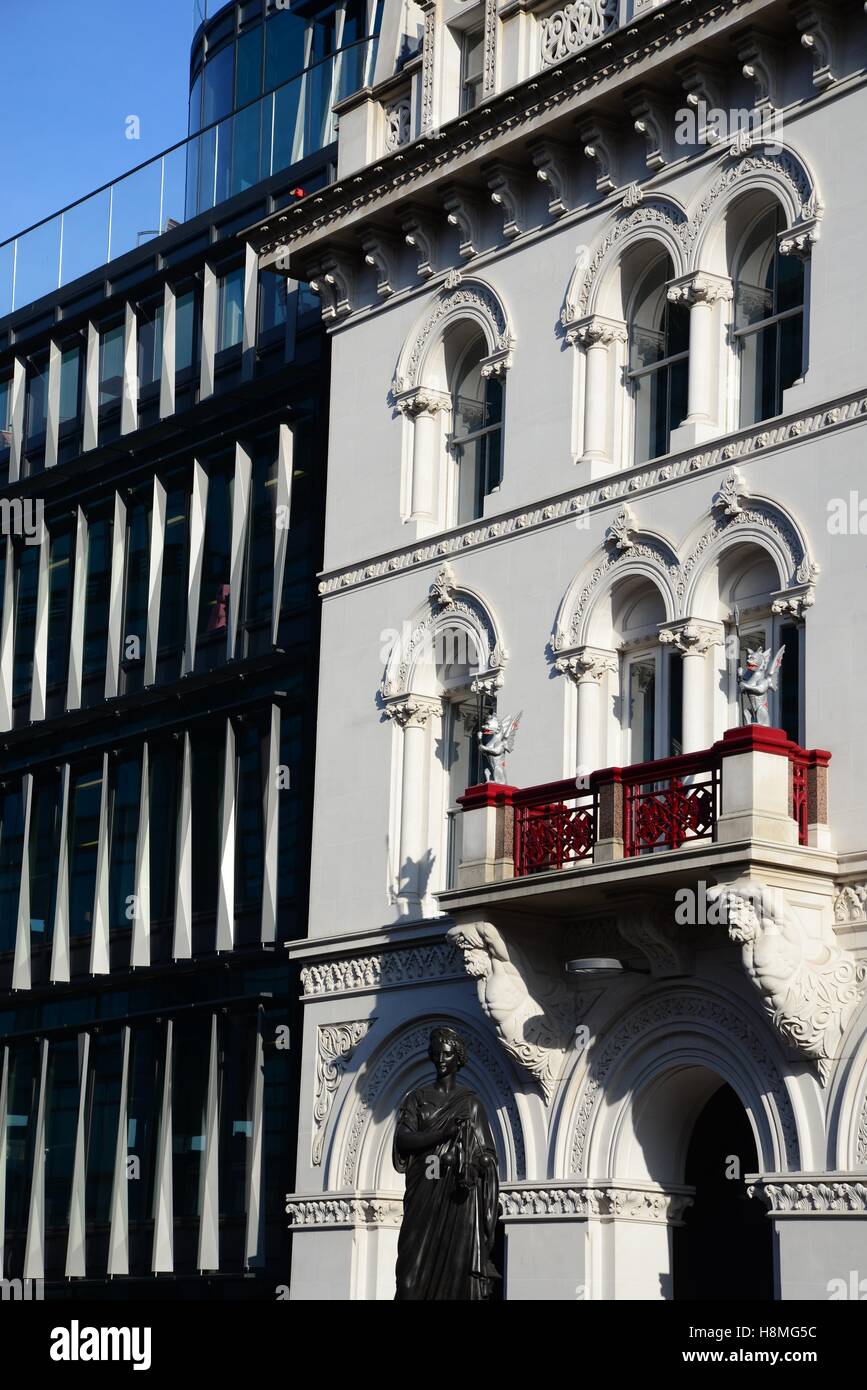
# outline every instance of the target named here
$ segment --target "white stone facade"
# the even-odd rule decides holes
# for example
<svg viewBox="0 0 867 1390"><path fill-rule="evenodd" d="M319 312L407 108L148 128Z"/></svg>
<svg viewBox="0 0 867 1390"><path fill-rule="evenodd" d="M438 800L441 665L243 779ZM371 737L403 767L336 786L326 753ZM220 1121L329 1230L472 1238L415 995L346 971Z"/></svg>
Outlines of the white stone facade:
<svg viewBox="0 0 867 1390"><path fill-rule="evenodd" d="M309 939L291 949L303 963L305 1032L296 1192L289 1197L295 1299L390 1299L402 1185L390 1162L395 1107L427 1073L426 1039L433 1022L450 1022L469 1042L467 1077L491 1114L500 1151L507 1299L672 1298L677 1230L694 1195L684 1168L694 1123L723 1081L748 1115L757 1163L749 1178L775 1226L775 1297L826 1299L852 1269L867 1274L867 750L859 735L867 662L862 457L867 439L867 292L863 264L864 5L725 0L580 6L432 0L417 7L421 51L395 74L383 54L401 38L385 24L376 85L341 111L339 182L259 229L260 263L313 283L332 331L332 381L316 791ZM523 717L507 780L521 789L714 748L714 835L658 852L629 854L630 830L604 823L597 783L595 851L563 868L522 875L513 857L513 805L460 807L482 700ZM747 645L787 646L788 675L770 710L798 747L830 752L829 787L813 770L800 828L792 813L796 757L759 740L735 746L722 735L739 723L735 668ZM461 33L484 27L482 96L461 113ZM727 889L728 921L676 918L676 892L712 893ZM567 979L564 962L575 956L617 956L632 967L618 978ZM471 364L476 394L467 406L456 382Z"/></svg>

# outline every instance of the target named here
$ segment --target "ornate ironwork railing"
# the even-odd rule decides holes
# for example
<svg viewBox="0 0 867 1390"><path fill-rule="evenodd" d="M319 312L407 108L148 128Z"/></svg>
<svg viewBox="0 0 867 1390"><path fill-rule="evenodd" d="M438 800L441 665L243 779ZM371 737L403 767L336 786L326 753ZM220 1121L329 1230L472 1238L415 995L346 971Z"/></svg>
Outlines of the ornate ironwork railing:
<svg viewBox="0 0 867 1390"><path fill-rule="evenodd" d="M577 790L575 782L569 780L516 792L513 801L515 820L515 875L520 876L566 868L592 857L595 840L596 810L594 793Z"/></svg>
<svg viewBox="0 0 867 1390"><path fill-rule="evenodd" d="M574 0L541 20L541 57L543 66L555 64L580 51L589 44L599 39L617 23L618 0Z"/></svg>
<svg viewBox="0 0 867 1390"><path fill-rule="evenodd" d="M720 776L719 758L712 751L638 765L623 771L624 809L624 858L654 851L679 849L687 842L714 838L719 808Z"/></svg>

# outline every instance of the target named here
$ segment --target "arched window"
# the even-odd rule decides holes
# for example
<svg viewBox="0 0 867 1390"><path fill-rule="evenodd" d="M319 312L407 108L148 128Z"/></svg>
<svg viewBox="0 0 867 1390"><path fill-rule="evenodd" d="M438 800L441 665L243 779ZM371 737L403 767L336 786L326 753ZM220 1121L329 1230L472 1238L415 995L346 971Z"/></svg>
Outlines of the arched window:
<svg viewBox="0 0 867 1390"><path fill-rule="evenodd" d="M450 437L451 454L455 465L454 497L456 502L454 520L458 524L476 519L483 515L485 498L499 488L502 474L503 385L494 375L483 376L482 363L488 354L484 336L480 333L474 336L459 356L452 378L452 427Z"/></svg>
<svg viewBox="0 0 867 1390"><path fill-rule="evenodd" d="M628 374L634 405L634 462L638 464L669 453L672 431L680 425L688 412L689 309L682 303L671 303L667 297L667 285L673 275L670 257L664 255L656 259L646 270L636 285L629 316L629 357Z"/></svg>
<svg viewBox="0 0 867 1390"><path fill-rule="evenodd" d="M784 228L781 209L776 204L758 217L744 239L736 267L734 336L739 359L740 391L740 426L744 427L783 413L783 395L803 374L805 275L804 263L796 256L779 254L778 239Z"/></svg>

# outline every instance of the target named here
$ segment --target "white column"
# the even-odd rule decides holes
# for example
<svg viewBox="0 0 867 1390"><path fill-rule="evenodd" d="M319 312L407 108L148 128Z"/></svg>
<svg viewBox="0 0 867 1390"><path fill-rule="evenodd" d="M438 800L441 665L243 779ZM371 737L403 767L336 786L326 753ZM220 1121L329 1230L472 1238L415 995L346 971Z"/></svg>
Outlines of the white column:
<svg viewBox="0 0 867 1390"><path fill-rule="evenodd" d="M448 410L451 404L450 397L441 391L419 387L397 401L398 409L412 424L412 465L409 503L410 519L430 526L437 520L437 485L442 447L442 431L441 412Z"/></svg>
<svg viewBox="0 0 867 1390"><path fill-rule="evenodd" d="M586 775L600 767L599 751L601 738L600 701L600 685L606 673L618 671L617 653L609 650L585 646L558 659L556 663L559 669L571 677L577 688L577 771Z"/></svg>
<svg viewBox="0 0 867 1390"><path fill-rule="evenodd" d="M591 478L609 473L613 467L612 450L614 431L614 376L611 351L619 344L626 343L628 336L625 323L593 315L569 327L566 340L573 345L580 344L585 351L585 376L583 398L583 419L584 423L582 461L589 465Z"/></svg>
<svg viewBox="0 0 867 1390"><path fill-rule="evenodd" d="M183 732L183 755L178 815L176 881L172 950L173 959L190 959L192 952L191 936L192 926L192 837L191 814L191 745L189 732Z"/></svg>
<svg viewBox="0 0 867 1390"><path fill-rule="evenodd" d="M672 432L672 449L687 448L719 432L719 398L718 305L730 301L733 295L731 279L705 273L693 273L672 282L666 291L669 302L690 305L688 414L680 426Z"/></svg>
<svg viewBox="0 0 867 1390"><path fill-rule="evenodd" d="M399 880L398 891L407 916L419 916L427 888L420 871L429 849L429 842L426 809L428 802L430 769L428 725L431 717L442 713L442 701L428 697L410 695L389 706L387 712L390 717L395 718L403 730L401 766L402 770L398 876Z"/></svg>
<svg viewBox="0 0 867 1390"><path fill-rule="evenodd" d="M723 624L689 618L659 627L660 643L672 645L680 652L683 663L682 706L682 737L683 753L689 753L704 750L712 740L711 722L712 704L708 699L707 654L714 645L724 643L725 635Z"/></svg>
<svg viewBox="0 0 867 1390"><path fill-rule="evenodd" d="M264 1052L262 1032L262 1014L260 1010L257 1016L256 1034L250 1095L250 1104L252 1115L252 1133L249 1151L247 1178L247 1215L245 1239L245 1268L255 1267L263 1262L264 1212L262 1183L263 1171L264 1067Z"/></svg>

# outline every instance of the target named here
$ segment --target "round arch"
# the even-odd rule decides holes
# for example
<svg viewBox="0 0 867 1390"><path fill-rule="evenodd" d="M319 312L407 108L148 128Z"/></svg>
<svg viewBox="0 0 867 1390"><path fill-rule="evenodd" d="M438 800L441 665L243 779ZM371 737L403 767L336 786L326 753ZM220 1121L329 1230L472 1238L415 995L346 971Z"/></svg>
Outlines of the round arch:
<svg viewBox="0 0 867 1390"><path fill-rule="evenodd" d="M605 302L617 266L624 254L642 242L653 241L671 256L674 278L686 272L686 241L687 215L682 205L670 196L656 196L631 209L623 207L614 216L586 255L579 258L568 285L561 317L563 324L568 324L594 313L606 313Z"/></svg>
<svg viewBox="0 0 867 1390"><path fill-rule="evenodd" d="M734 546L754 545L768 556L776 568L781 590L810 584L819 571L811 559L806 538L797 521L777 503L768 498L744 495L736 500L731 514L722 509L716 510L712 518L693 530L682 546L684 560L678 582L678 605L683 616L703 616L707 607L708 590L723 554Z"/></svg>
<svg viewBox="0 0 867 1390"><path fill-rule="evenodd" d="M763 145L740 157L730 148L721 161L721 170L709 188L699 195L690 209L687 235L688 251L687 271L703 271L725 276L730 273L727 262L725 228L727 218L734 204L750 193L765 193L777 201L782 209L787 229L792 229L805 223L820 221L824 210L816 182L805 160L793 148Z"/></svg>
<svg viewBox="0 0 867 1390"><path fill-rule="evenodd" d="M463 1083L478 1093L488 1114L498 1154L501 1181L520 1181L526 1177L525 1129L515 1096L523 1088L510 1063L469 1014L454 1008L447 1013L429 1012L406 1021L380 1041L359 1052L353 1074L345 1079L343 1095L336 1111L325 1163L327 1191L402 1189L402 1180L390 1163L396 1111L408 1092L432 1077L427 1051L430 1029L439 1026L453 1026L468 1042L468 1060L460 1075Z"/></svg>
<svg viewBox="0 0 867 1390"><path fill-rule="evenodd" d="M690 1134L696 1117L717 1086L727 1081L737 1095L749 1118L762 1172L800 1171L806 1117L798 1115L785 1081L785 1066L776 1046L737 999L721 991L694 988L662 990L634 1001L605 1027L582 1065L579 1061L564 1091L554 1137L552 1160L558 1173L576 1177L650 1180L665 1183L680 1183Z"/></svg>
<svg viewBox="0 0 867 1390"><path fill-rule="evenodd" d="M489 679L496 685L500 683L507 658L496 619L490 607L476 592L458 585L449 567L445 566L438 572L426 601L418 607L393 645L387 659L381 690L386 701L414 694L433 695L436 676L436 654L439 647L444 652L457 646L457 653L463 653L475 679ZM456 641L445 641L450 633Z"/></svg>
<svg viewBox="0 0 867 1390"><path fill-rule="evenodd" d="M395 397L423 386L444 391L448 389L443 355L439 349L450 329L460 324L471 324L484 335L489 357L501 358L507 367L515 340L507 310L500 296L487 281L474 278L460 278L459 283L446 283L434 299L428 302L407 338L400 353L391 392Z"/></svg>
<svg viewBox="0 0 867 1390"><path fill-rule="evenodd" d="M615 546L607 547L602 558L593 560L576 575L561 601L555 621L553 646L556 653L595 642L594 619L616 586L625 579L645 579L655 586L663 601L666 621L674 620L678 611L676 588L679 565L676 550L664 537L650 533L629 530L629 545L622 549Z"/></svg>
<svg viewBox="0 0 867 1390"><path fill-rule="evenodd" d="M840 1047L841 1059L833 1076L828 1105L828 1145L827 1164L829 1171L867 1171L867 997L851 1020Z"/></svg>

